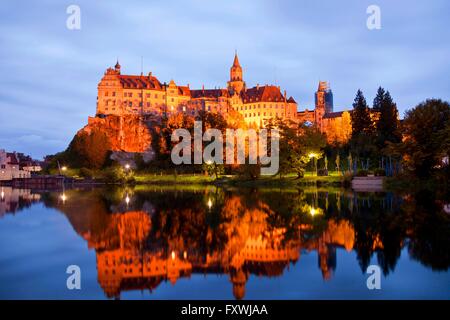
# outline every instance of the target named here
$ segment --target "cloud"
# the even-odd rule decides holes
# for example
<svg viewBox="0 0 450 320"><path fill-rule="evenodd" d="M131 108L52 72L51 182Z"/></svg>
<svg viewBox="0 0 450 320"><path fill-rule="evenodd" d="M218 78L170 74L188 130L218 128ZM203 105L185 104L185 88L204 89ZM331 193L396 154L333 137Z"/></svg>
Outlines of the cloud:
<svg viewBox="0 0 450 320"><path fill-rule="evenodd" d="M88 116L95 113L97 84L107 67L113 65L118 56L125 73L139 74L143 55L145 72L151 71L162 81L173 79L179 84L190 84L192 88L226 86L235 48L238 52L244 69L244 77L248 85L277 83L298 101L301 109L313 107L318 80L330 80L334 94L336 109L349 109L358 88L362 88L368 101L372 100L378 86L383 86L390 90L402 113L427 97L438 97L449 100L450 84L448 77L450 70L449 52L450 34L447 24L448 1L438 0L431 2L377 0L382 16L382 30L370 32L366 27L366 8L373 2L367 0L327 1L268 0L240 1L133 1L121 2L81 0L76 3L81 9L81 31L71 31L66 28L66 7L73 2L39 1L23 5L13 0L2 3L0 27L0 142L9 148L39 156L65 149L76 131L86 124Z"/></svg>

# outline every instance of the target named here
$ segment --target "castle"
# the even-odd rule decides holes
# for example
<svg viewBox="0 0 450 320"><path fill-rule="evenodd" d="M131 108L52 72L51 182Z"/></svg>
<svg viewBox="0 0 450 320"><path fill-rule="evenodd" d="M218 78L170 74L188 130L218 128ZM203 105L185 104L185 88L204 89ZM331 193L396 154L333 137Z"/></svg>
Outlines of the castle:
<svg viewBox="0 0 450 320"><path fill-rule="evenodd" d="M351 134L350 116L348 112L333 112L333 95L326 82L320 82L315 98L315 107L313 111L297 111L298 107L297 103L292 96L288 97L286 91L282 92L279 86L270 85L247 87L243 77L243 71L236 52L230 71L230 78L225 88L207 89L191 89L189 85L179 86L172 79L169 84L160 82L151 72L147 75L121 75L121 67L118 61L114 68L108 68L98 85L97 108L96 112L97 116L115 115L120 116L130 115L155 116L169 116L176 113L183 113L195 116L200 110L222 114L225 118L234 110L241 114L247 125L258 127L262 127L267 119L279 118L296 122L304 122L314 124L326 135L329 142L346 142Z"/></svg>

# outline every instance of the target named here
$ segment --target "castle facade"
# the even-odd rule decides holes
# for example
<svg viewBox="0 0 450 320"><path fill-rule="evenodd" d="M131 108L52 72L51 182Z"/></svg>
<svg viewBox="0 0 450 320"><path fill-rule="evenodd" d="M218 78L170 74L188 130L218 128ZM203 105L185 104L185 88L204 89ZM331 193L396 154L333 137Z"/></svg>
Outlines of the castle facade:
<svg viewBox="0 0 450 320"><path fill-rule="evenodd" d="M97 116L115 115L120 116L130 115L155 116L169 116L176 113L183 113L194 116L200 111L219 113L226 118L230 112L235 111L241 114L247 125L258 127L264 126L265 120L279 118L296 122L304 122L314 124L326 135L329 142L345 142L349 139L351 132L351 121L349 112L333 112L333 94L327 82L320 82L315 97L315 105L314 110L297 111L298 107L297 103L292 96L288 97L286 91L282 92L280 86L270 85L247 87L237 54L236 53L230 71L230 77L225 88L205 89L191 89L189 85L184 86L178 85L172 79L168 84L160 82L151 72L147 75L125 75L121 73L121 67L118 61L114 68L108 68L98 85L97 108L96 112Z"/></svg>

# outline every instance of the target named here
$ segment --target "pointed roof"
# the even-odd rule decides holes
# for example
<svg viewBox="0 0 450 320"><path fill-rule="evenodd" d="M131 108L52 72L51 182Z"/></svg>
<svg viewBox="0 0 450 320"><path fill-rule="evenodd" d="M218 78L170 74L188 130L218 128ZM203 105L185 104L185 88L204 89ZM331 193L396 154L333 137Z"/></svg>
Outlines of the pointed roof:
<svg viewBox="0 0 450 320"><path fill-rule="evenodd" d="M121 66L120 65L118 59L117 60L115 67L116 69L120 69Z"/></svg>
<svg viewBox="0 0 450 320"><path fill-rule="evenodd" d="M237 52L236 50L234 59L233 63L233 67L241 67L239 61L237 53Z"/></svg>

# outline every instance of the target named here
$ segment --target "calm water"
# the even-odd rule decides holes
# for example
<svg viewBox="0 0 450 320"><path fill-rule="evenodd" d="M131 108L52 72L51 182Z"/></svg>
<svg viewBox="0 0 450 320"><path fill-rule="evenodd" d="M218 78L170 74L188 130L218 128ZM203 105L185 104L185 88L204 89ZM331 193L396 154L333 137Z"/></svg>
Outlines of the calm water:
<svg viewBox="0 0 450 320"><path fill-rule="evenodd" d="M427 192L412 194L370 193L358 194L337 189L288 189L245 189L148 187L68 190L64 192L41 192L3 187L0 204L0 299L20 298L99 299L111 298L134 299L382 299L450 298L450 216L446 202ZM70 265L78 265L81 270L81 290L68 290L66 268ZM366 268L373 264L381 268L381 290L368 290Z"/></svg>

